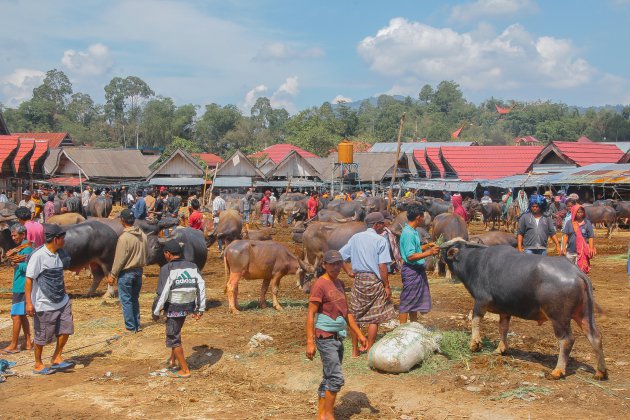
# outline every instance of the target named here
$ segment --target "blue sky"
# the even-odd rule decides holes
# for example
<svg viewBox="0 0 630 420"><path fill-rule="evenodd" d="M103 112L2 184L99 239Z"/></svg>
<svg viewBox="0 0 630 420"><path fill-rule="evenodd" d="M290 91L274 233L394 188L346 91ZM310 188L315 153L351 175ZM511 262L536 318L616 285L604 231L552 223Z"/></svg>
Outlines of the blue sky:
<svg viewBox="0 0 630 420"><path fill-rule="evenodd" d="M0 0L2 19L0 35L0 102L13 107L29 97L48 69L57 68L69 75L75 90L88 93L98 102L103 102L103 87L115 76L135 75L146 81L157 94L174 98L177 104L236 104L247 114L258 96L268 96L275 107L285 107L290 113L336 99L357 100L384 93L416 96L424 83L435 85L445 79L459 83L467 98L477 103L492 96L505 99L561 101L573 105L630 104L630 57L627 44L630 39L630 0L573 1L509 0L435 1L330 1L270 0L248 1L214 0L41 1Z"/></svg>

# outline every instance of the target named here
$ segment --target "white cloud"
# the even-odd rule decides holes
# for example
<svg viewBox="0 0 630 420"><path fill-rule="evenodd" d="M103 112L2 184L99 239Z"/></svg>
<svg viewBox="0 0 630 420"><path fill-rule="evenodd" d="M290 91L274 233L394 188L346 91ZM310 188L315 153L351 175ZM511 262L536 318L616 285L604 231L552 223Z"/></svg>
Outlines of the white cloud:
<svg viewBox="0 0 630 420"><path fill-rule="evenodd" d="M276 90L270 99L271 106L274 108L285 108L289 113L293 113L296 111L296 107L293 101L299 92L298 76L292 76L287 78L283 84Z"/></svg>
<svg viewBox="0 0 630 420"><path fill-rule="evenodd" d="M254 58L254 61L283 61L303 59L309 59L320 58L325 55L324 51L318 47L310 48L301 50L299 47L280 42L272 42L264 45L257 53Z"/></svg>
<svg viewBox="0 0 630 420"><path fill-rule="evenodd" d="M352 99L344 96L340 94L334 97L331 102L337 104L343 102L348 102L346 103L352 102Z"/></svg>
<svg viewBox="0 0 630 420"><path fill-rule="evenodd" d="M438 28L396 17L390 21L388 26L378 31L375 36L366 37L357 45L358 53L376 73L392 78L396 85L392 90L401 94L417 94L420 85L429 82L436 83L443 80L454 80L465 89L502 91L533 86L551 89L562 89L580 87L592 82L599 72L586 61L578 56L578 51L569 40L550 37L536 37L527 32L520 24L511 25L497 36L487 30L470 33L459 33L449 28Z"/></svg>
<svg viewBox="0 0 630 420"><path fill-rule="evenodd" d="M478 0L473 2L455 6L452 9L450 17L452 21L462 21L467 22L485 18L507 17L512 16L526 12L532 12L537 10L536 4L531 0Z"/></svg>
<svg viewBox="0 0 630 420"><path fill-rule="evenodd" d="M45 76L44 72L38 70L28 69L17 69L11 74L0 78L0 91L5 99L5 105L12 107L16 107L22 102L28 99L32 96L33 89L41 84Z"/></svg>
<svg viewBox="0 0 630 420"><path fill-rule="evenodd" d="M98 43L89 46L87 51L76 51L71 49L64 51L61 61L62 65L71 71L79 75L88 76L95 76L104 74L110 70L112 66L112 60L110 56L108 47L102 44Z"/></svg>
<svg viewBox="0 0 630 420"><path fill-rule="evenodd" d="M266 86L261 84L255 87L246 93L244 100L240 107L242 111L246 112L250 112L258 97L264 96L262 94L268 90Z"/></svg>

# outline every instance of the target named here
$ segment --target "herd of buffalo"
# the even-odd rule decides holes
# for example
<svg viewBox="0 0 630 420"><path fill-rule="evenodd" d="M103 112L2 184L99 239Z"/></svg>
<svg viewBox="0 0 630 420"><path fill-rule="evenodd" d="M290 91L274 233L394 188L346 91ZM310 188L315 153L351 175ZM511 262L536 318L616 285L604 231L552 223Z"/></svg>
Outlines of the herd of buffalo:
<svg viewBox="0 0 630 420"><path fill-rule="evenodd" d="M398 237L406 221L406 206L417 201L426 207L425 226L419 228L422 239L439 242L443 251L433 264L442 275L448 271L463 283L474 299L471 350L480 350L480 320L487 311L500 315L500 342L496 351L501 354L508 349L507 336L511 316L542 322L549 320L560 343L560 352L556 368L550 374L550 378L559 378L565 375L568 358L574 341L571 326L572 319L586 335L597 354L596 379L607 379L601 336L594 319L595 303L590 279L565 258L522 254L517 251L514 224L509 211L507 220L501 218L502 210L499 203L483 206L475 200L465 200L465 206L472 221L479 212L486 222L505 223L506 231L494 230L478 235L468 235L468 222L453 212L450 203L432 197L416 197L401 200L390 207L383 197L363 197L352 201L319 199L318 215L308 220L307 200L302 193L286 193L270 204L276 225L292 225L292 239L301 245L301 255L297 256L283 244L272 240L273 228L249 229L250 224L244 224L239 208L242 195L223 195L228 209L220 213L218 225L213 224L211 216L206 219L202 231L180 226L171 231L169 238L178 239L184 246L184 259L195 262L201 270L206 262L209 248L218 239L228 246L223 250L229 311L238 312L238 284L240 279L261 279L263 283L259 304L264 308L266 292L271 285L274 309L282 309L278 300L280 281L285 275L297 275L297 286L307 292L325 252L330 249L339 250L354 234L368 229L363 219L371 212L392 212L392 219L388 229ZM112 203L98 203L103 209L94 209L101 217L84 218L75 212L63 213L48 222L61 224L66 232L65 250L70 257L70 270L75 271L89 267L94 279L87 294L94 294L103 278L108 275L112 265L117 241L123 229L118 219L108 218ZM587 215L594 224L605 223L610 234L620 220L630 217L630 203L605 201L586 206ZM158 222L137 220L136 224L148 235L148 264L164 265L162 230L180 223L175 219ZM6 250L14 247L8 229L12 220L1 223L0 247Z"/></svg>

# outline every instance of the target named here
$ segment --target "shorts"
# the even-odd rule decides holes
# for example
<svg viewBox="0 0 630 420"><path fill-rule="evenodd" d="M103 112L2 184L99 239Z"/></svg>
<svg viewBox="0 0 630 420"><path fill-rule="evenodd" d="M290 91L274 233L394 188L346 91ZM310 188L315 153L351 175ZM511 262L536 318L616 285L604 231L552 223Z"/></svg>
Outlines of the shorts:
<svg viewBox="0 0 630 420"><path fill-rule="evenodd" d="M19 316L26 315L25 308L25 293L12 293L12 303L10 313L11 316Z"/></svg>
<svg viewBox="0 0 630 420"><path fill-rule="evenodd" d="M166 347L171 348L179 347L182 345L181 338L181 331L186 318L185 316L183 317L168 317L166 321Z"/></svg>
<svg viewBox="0 0 630 420"><path fill-rule="evenodd" d="M73 317L72 312L72 305L69 300L66 305L58 310L48 311L36 312L34 318L34 343L42 346L52 342L54 337L62 335L70 335L74 333Z"/></svg>

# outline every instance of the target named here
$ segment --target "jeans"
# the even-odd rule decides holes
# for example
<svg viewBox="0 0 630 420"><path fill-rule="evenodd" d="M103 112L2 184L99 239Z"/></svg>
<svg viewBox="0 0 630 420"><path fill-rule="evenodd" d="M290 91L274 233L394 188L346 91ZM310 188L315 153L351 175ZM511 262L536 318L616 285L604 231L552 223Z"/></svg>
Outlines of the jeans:
<svg viewBox="0 0 630 420"><path fill-rule="evenodd" d="M547 250L545 249L526 249L523 251L527 254L534 254L538 255L547 256Z"/></svg>
<svg viewBox="0 0 630 420"><path fill-rule="evenodd" d="M142 285L142 278L143 272L142 268L136 268L132 269L124 270L118 275L118 290L126 329L130 331L138 331L140 328L140 319L139 296Z"/></svg>
<svg viewBox="0 0 630 420"><path fill-rule="evenodd" d="M250 222L250 218L251 210L244 210L243 213L243 218L246 223L248 223Z"/></svg>
<svg viewBox="0 0 630 420"><path fill-rule="evenodd" d="M338 393L344 384L344 379L341 366L344 352L343 341L336 339L317 339L316 341L316 346L323 364L323 378L318 389L318 394L320 398L325 397L325 392L328 391Z"/></svg>

